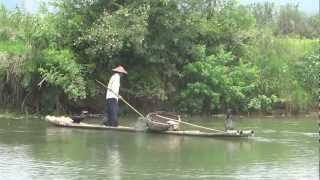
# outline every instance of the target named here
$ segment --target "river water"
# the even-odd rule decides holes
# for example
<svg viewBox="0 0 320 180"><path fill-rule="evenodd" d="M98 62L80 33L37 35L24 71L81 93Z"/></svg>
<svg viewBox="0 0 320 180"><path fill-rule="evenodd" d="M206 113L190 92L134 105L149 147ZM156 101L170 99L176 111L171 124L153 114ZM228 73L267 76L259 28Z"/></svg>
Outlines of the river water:
<svg viewBox="0 0 320 180"><path fill-rule="evenodd" d="M267 179L310 180L319 179L319 149L317 120L310 118L237 118L234 125L239 129L252 129L256 132L255 137L239 139L221 139L172 136L156 134L121 132L94 130L59 128L50 125L41 118L36 119L21 117L10 118L0 115L0 179L6 180L27 179L86 179L139 180L143 179L162 180L216 179L221 180L249 180ZM215 128L223 127L223 120L214 118L188 118L184 120ZM133 118L129 119L120 119L120 124L133 125L137 120Z"/></svg>

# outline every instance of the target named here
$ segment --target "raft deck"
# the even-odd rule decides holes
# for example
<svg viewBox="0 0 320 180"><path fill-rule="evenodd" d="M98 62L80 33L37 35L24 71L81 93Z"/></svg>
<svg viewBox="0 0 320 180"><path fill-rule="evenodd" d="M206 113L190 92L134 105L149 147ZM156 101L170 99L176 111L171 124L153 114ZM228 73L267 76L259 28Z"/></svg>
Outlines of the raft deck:
<svg viewBox="0 0 320 180"><path fill-rule="evenodd" d="M189 136L210 137L249 137L254 135L254 131L252 130L231 130L223 132L217 132L213 133L198 131L199 130L178 131L161 131L163 132L148 131L140 130L133 127L119 126L115 127L107 126L96 124L82 123L84 122L77 123L73 123L72 119L68 117L64 117L46 116L46 120L50 123L56 126L61 127L72 128L87 129L108 130L117 131L138 132L142 132L155 133L172 135Z"/></svg>

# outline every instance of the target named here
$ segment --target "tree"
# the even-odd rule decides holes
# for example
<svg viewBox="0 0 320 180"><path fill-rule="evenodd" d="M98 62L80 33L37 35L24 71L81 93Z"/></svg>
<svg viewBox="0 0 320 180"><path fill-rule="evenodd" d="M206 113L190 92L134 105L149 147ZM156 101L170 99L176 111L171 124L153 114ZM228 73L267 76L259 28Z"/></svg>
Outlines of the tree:
<svg viewBox="0 0 320 180"><path fill-rule="evenodd" d="M181 110L196 113L211 113L215 110L231 108L238 110L247 110L249 101L253 96L256 87L257 71L255 67L249 64L246 64L241 61L237 61L232 54L222 51L215 55L206 56L204 53L204 47L198 49L202 52L202 58L197 61L186 66L184 72L185 80L187 81L186 86L181 93L182 103L180 104Z"/></svg>

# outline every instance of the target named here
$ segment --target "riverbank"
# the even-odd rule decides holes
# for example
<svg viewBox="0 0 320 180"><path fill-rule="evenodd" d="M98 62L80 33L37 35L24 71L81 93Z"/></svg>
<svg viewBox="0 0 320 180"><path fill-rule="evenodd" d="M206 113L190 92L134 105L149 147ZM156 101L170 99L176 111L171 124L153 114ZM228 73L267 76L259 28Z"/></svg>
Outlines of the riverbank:
<svg viewBox="0 0 320 180"><path fill-rule="evenodd" d="M244 113L234 114L233 117L234 120L240 119L251 118L261 118L265 119L276 118L280 119L295 118L293 119L302 118L312 118L317 119L318 117L318 112L313 111L308 113L303 113L292 115L293 114L282 115L278 115L278 114L274 115L258 113L250 113L252 114ZM0 110L0 118L11 119L29 119L44 118L47 114L35 114L23 113L5 110ZM182 113L180 114L183 119L193 119L191 118L200 119L212 119L210 118L217 119L224 119L226 116L226 114L222 114L202 115L193 115ZM120 113L119 118L130 118L138 116L134 113L129 112L131 113L121 114ZM93 118L103 118L104 114L91 114L92 119ZM52 115L61 116L67 116L71 114L56 113L52 113L48 115Z"/></svg>
<svg viewBox="0 0 320 180"><path fill-rule="evenodd" d="M44 115L34 114L25 113L21 113L17 112L9 111L0 110L0 119L13 119L17 120L26 119L33 119L44 118Z"/></svg>

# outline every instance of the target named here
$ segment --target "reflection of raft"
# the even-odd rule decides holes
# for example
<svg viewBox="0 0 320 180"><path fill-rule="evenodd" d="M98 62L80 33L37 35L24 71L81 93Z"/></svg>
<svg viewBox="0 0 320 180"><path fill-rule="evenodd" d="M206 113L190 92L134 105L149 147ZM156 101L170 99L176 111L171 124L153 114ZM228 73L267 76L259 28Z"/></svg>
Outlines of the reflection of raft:
<svg viewBox="0 0 320 180"><path fill-rule="evenodd" d="M180 120L180 117L172 113L162 112L154 112L148 114L145 119L146 119L146 124L149 130L154 131L161 131L174 130L178 130L179 128L179 122L176 121L181 121ZM175 120L175 121L171 121L166 118L169 118Z"/></svg>
<svg viewBox="0 0 320 180"><path fill-rule="evenodd" d="M96 124L90 124L81 122L79 123L73 123L72 119L68 117L64 117L46 116L46 120L50 123L56 126L61 127L75 128L84 129L89 129L110 130L117 131L138 132L144 132L137 129L133 127L120 126L116 127L110 127L102 125ZM213 133L198 131L199 130L187 131L183 131L175 130L177 131L168 130L166 131L159 131L155 133L165 134L178 135L185 136L189 136L210 137L246 137L253 136L254 132L250 130L242 130L244 131L234 130L230 131ZM154 131L144 131L147 132L156 132Z"/></svg>

